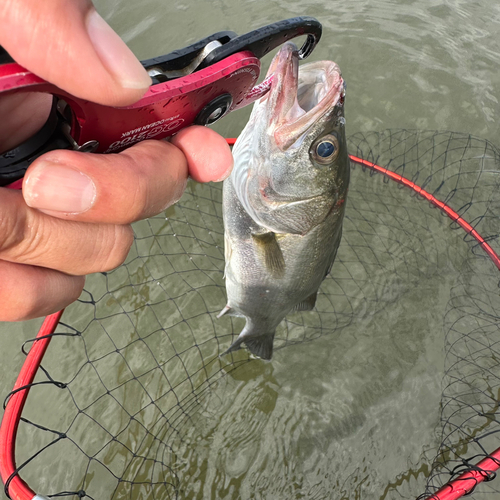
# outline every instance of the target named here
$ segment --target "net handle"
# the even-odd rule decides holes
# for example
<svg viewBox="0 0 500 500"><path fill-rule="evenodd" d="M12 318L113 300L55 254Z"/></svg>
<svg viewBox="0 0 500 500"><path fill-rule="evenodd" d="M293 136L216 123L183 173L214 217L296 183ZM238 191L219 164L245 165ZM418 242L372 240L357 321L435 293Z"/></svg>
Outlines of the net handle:
<svg viewBox="0 0 500 500"><path fill-rule="evenodd" d="M0 428L0 474L3 482L6 486L6 495L13 500L31 500L38 497L20 477L16 472L15 447L17 432L23 409L32 383L51 340L52 336L63 313L63 310L46 317L28 354L17 379L13 391L19 390L8 399Z"/></svg>
<svg viewBox="0 0 500 500"><path fill-rule="evenodd" d="M463 473L459 476L442 487L435 493L423 498L423 500L456 500L463 496L471 493L479 483L494 479L495 473L500 467L500 447L494 452L482 460L471 469Z"/></svg>

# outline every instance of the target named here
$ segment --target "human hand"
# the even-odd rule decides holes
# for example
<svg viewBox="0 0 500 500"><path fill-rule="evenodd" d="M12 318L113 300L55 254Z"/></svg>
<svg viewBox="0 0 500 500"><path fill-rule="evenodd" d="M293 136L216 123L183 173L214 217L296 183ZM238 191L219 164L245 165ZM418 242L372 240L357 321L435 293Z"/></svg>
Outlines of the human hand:
<svg viewBox="0 0 500 500"><path fill-rule="evenodd" d="M200 182L223 180L232 169L232 156L224 139L210 129L198 126L184 129L169 142L148 140L117 154L100 155L70 151L52 151L38 158L26 172L21 192L0 187L0 321L18 321L46 315L60 310L78 298L82 290L86 274L111 270L123 262L133 241L130 223L156 214L179 199L184 189L188 175ZM149 76L128 48L97 13L88 0L4 0L0 5L0 43L20 65L75 96L108 105L120 106L136 102L150 86ZM21 93L0 97L0 152L9 150L33 135L45 121L51 105L51 95Z"/></svg>

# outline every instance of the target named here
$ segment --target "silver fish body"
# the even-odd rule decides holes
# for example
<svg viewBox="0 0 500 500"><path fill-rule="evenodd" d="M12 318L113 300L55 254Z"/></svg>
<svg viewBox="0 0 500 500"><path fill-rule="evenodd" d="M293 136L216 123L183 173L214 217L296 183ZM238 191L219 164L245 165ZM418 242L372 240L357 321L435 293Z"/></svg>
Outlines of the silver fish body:
<svg viewBox="0 0 500 500"><path fill-rule="evenodd" d="M349 167L343 118L344 84L337 64L327 61L311 63L298 68L298 51L293 43L287 42L272 61L268 74L273 74L271 90L255 104L249 121L233 148L235 163L231 176L223 183L223 213L225 232L225 274L228 302L221 314L246 317L246 325L227 352L237 350L243 342L251 352L264 359L271 359L276 327L291 310L310 310L314 307L319 286L332 267L341 238L343 217L349 181Z"/></svg>

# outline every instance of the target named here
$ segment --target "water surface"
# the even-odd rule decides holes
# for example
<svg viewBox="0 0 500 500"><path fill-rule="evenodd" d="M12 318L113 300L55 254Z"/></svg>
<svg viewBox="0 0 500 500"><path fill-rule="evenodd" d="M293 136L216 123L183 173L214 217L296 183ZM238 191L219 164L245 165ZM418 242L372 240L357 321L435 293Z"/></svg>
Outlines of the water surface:
<svg viewBox="0 0 500 500"><path fill-rule="evenodd" d="M247 499L391 498L398 494L408 499L421 493L427 469L440 443L440 415L446 355L443 333L449 296L464 270L462 261L471 250L442 217L422 215L421 201L400 193L388 214L375 194L384 188L359 171L353 177L352 198L343 242L332 278L318 302L319 313L290 318L280 332L289 345L277 351L271 363L251 361L232 370L222 367L197 375L200 385L207 376L219 373L214 384L196 396L196 404L181 403L182 416L169 416L179 431L154 430L162 445L155 452L169 468L157 473L176 486L154 491L166 499L179 490L180 498ZM310 60L331 59L339 63L347 84L346 116L347 135L390 128L454 130L500 143L499 115L500 7L496 2L425 1L221 1L102 1L95 3L100 12L142 60L164 53L220 30L242 32L295 15L313 15L324 24L323 38ZM229 346L231 331L238 331L242 323L212 320L216 310L224 305L220 224L209 205L197 215L190 212L189 222L203 228L193 235L204 241L212 272L200 274L184 263L182 280L174 273L181 260L171 260L172 272L164 268L160 289L139 286L114 295L99 305L104 310L120 312L119 302L133 308L178 289L180 309L153 308L156 317L129 313L137 325L144 321L154 330L155 321L179 323L176 349L189 349L195 342L206 360L215 355L219 344ZM192 252L199 247L182 221L189 209L195 210L197 197L213 197L212 190L193 187L182 208L168 213L170 220L153 222L155 232L167 235L154 246L146 238L136 251L141 254ZM0 393L8 393L22 364L21 342L36 335L39 319L21 324L0 324ZM64 489L64 478L79 474L86 461L51 458L51 467L34 464L30 474L39 477L41 487ZM108 411L108 427L118 433L120 418L129 423L126 412L144 405L145 390L128 384L119 408L103 404L98 413ZM55 346L51 360L61 378L81 363L82 350L69 341ZM146 381L150 359L146 353L134 355L131 368L109 357L101 368L111 378L118 380L129 370ZM50 399L34 392L30 403L64 427L72 418L63 414L71 401ZM251 110L245 109L227 117L215 128L227 137L237 137ZM103 495L115 486L97 466L90 486ZM138 284L151 269L162 270L152 259L133 268L133 278ZM127 454L111 453L98 457L119 475L125 474L118 458ZM128 323L116 316L105 321L107 332L118 337ZM90 455L98 438L85 438L92 424L82 420L78 427ZM64 316L75 326L89 322L77 305ZM162 393L161 383L152 377L144 383L148 393ZM151 340L158 357L168 358L167 345ZM102 349L106 338L95 331L89 345ZM186 281L193 287L207 286L207 295L185 292ZM195 373L199 359L190 354L183 361ZM126 440L139 442L142 434L130 426ZM126 273L115 273L113 286L131 279ZM89 282L97 296L105 284L99 279ZM125 488L118 496L150 492ZM143 412L141 422L153 426L154 418ZM178 392L188 398L192 388L179 385ZM175 408L177 403L163 401L163 408ZM376 222L366 217L370 211L379 215ZM172 378L183 369L179 366L168 374ZM143 465L149 478L153 464ZM263 60L264 72L272 55ZM194 263L205 270L205 260ZM319 324L328 334L317 334ZM480 272L491 273L487 264Z"/></svg>

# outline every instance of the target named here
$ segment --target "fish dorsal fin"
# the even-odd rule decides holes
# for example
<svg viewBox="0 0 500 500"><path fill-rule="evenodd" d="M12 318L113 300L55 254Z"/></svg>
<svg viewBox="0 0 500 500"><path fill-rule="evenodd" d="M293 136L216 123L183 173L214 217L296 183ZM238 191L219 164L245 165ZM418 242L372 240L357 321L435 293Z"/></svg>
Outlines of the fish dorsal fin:
<svg viewBox="0 0 500 500"><path fill-rule="evenodd" d="M316 302L317 296L317 292L314 292L314 293L301 302L300 302L294 306L293 311L311 311L314 307Z"/></svg>
<svg viewBox="0 0 500 500"><path fill-rule="evenodd" d="M256 244L259 253L267 269L273 277L282 277L285 270L285 263L283 255L274 232L265 232L267 233L258 234L252 233L253 240Z"/></svg>

